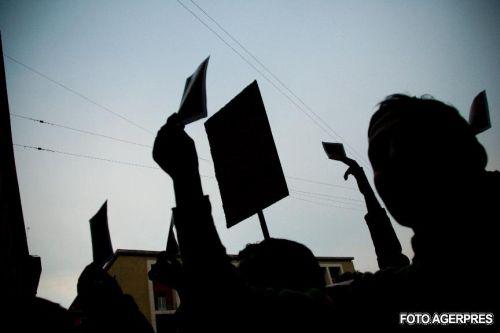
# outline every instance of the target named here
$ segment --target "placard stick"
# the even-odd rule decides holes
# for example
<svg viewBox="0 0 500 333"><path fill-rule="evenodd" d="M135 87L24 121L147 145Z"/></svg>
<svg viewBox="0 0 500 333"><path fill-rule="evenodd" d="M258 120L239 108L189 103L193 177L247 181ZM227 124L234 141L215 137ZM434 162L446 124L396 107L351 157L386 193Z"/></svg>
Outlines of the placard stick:
<svg viewBox="0 0 500 333"><path fill-rule="evenodd" d="M258 216L261 227L264 237L265 240L270 239L270 237L266 222L262 210L259 210L258 212Z"/></svg>

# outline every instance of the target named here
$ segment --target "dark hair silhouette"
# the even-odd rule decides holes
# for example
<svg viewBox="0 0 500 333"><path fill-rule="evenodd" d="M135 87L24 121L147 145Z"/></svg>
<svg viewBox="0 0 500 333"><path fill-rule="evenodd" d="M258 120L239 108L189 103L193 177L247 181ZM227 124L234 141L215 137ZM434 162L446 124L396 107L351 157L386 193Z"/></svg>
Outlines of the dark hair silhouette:
<svg viewBox="0 0 500 333"><path fill-rule="evenodd" d="M414 140L418 140L421 143L431 143L431 146L425 146L429 153L435 153L440 156L439 160L443 161L447 158L461 156L477 168L482 169L486 166L487 158L485 150L479 143L471 127L455 108L440 101L433 99L428 94L420 98L399 94L395 94L388 97L379 104L379 108L372 117L369 125L368 134L370 142L383 132L397 130L401 133L404 129L412 131L407 135L412 135ZM376 162L377 158L371 150L370 159ZM451 147L452 151L447 153ZM445 150L439 148L447 148Z"/></svg>
<svg viewBox="0 0 500 333"><path fill-rule="evenodd" d="M305 246L301 244L290 240L282 239L270 238L259 243L247 245L239 254L240 263L239 268L240 273L244 276L248 283L252 286L277 289L306 290L312 288L324 289L325 283L324 276L317 260L309 249Z"/></svg>
<svg viewBox="0 0 500 333"><path fill-rule="evenodd" d="M484 171L487 159L484 149L477 140L470 126L460 115L456 109L439 101L426 97L420 98L397 94L389 97L382 102L370 122L368 133L369 141L369 157L374 170L376 188L390 211L399 223L413 227L426 221L415 212L423 211L414 205L421 204L422 198L426 198L426 204L437 204L444 199L454 201L453 194L462 192L456 187L467 186ZM430 210L438 211L437 207L429 207Z"/></svg>

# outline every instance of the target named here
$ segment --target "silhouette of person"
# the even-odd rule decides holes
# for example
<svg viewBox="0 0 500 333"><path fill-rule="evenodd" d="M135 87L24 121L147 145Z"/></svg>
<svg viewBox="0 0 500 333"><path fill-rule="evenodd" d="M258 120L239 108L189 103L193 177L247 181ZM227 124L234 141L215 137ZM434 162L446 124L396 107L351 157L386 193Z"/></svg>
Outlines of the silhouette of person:
<svg viewBox="0 0 500 333"><path fill-rule="evenodd" d="M368 133L369 143L369 157L373 168L375 185L386 206L398 223L411 228L414 232L412 243L415 254L411 265L403 268L382 270L372 274L365 274L350 285L332 290L330 294L337 307L337 318L345 323L356 318L364 317L360 325L398 326L399 312L415 311L426 312L476 311L496 312L498 304L498 286L493 273L476 274L467 266L472 263L479 271L489 267L496 257L497 247L495 224L499 217L498 206L500 173L485 171L487 159L485 151L474 135L469 125L454 108L434 99L410 97L405 95L392 95L382 102L370 121Z"/></svg>
<svg viewBox="0 0 500 333"><path fill-rule="evenodd" d="M343 162L349 166L348 170L344 173L344 179L347 179L349 175L353 175L356 180L359 189L365 199L365 203L368 211L365 216L365 220L369 229L377 257L378 264L380 269L392 267L394 268L407 266L410 262L408 258L402 253L401 245L396 235L386 211L382 207L377 199L362 167L354 160L350 158L346 158Z"/></svg>
<svg viewBox="0 0 500 333"><path fill-rule="evenodd" d="M243 260L239 271L231 264L231 260L219 238L212 218L209 198L203 194L199 172L196 149L193 141L185 132L177 114L173 114L159 131L154 144L153 157L160 167L169 174L173 181L176 205L173 209L173 219L176 227L183 268L182 296L183 312L187 330L248 331L270 331L275 330L296 331L303 330L312 331L324 329L322 318L326 318L326 309L329 304L328 299L321 289L324 285L324 281L320 281L317 262L308 249L298 243L282 240L269 240L256 245L251 245L241 253ZM309 271L297 277L289 276L283 279L283 275L276 271L266 273L265 269L272 266L267 256L275 255L272 250L279 250L285 260L293 266L304 267ZM286 272L297 273L299 268L290 267ZM296 262L290 257L295 254Z"/></svg>
<svg viewBox="0 0 500 333"><path fill-rule="evenodd" d="M223 327L224 323L220 312L227 308L226 303L232 294L228 291L233 285L235 271L219 238L212 219L209 197L203 195L197 157L196 149L193 141L185 132L177 114L173 114L159 131L154 144L153 157L160 167L172 178L173 182L176 204L172 214L177 232L178 243L182 261L183 274L181 302L185 320L185 329L189 331L195 331L204 327Z"/></svg>
<svg viewBox="0 0 500 333"><path fill-rule="evenodd" d="M314 288L321 291L325 286L325 280L323 271L313 253L305 246L299 243L289 240L284 239L270 238L256 244L249 244L239 253L238 257L239 261L238 270L248 284L260 288L271 288L277 290L285 290L306 291Z"/></svg>
<svg viewBox="0 0 500 333"><path fill-rule="evenodd" d="M399 224L412 228L415 234L412 240L415 256L413 260L420 270L434 276L433 281L440 277L443 289L448 289L450 300L469 308L481 308L489 305L488 289L496 285L487 274L475 281L474 274L457 274L458 267L463 267L465 262L473 262L480 267L487 267L492 261L496 246L493 228L499 217L496 201L499 197L500 173L486 171L487 155L468 123L461 117L455 108L433 99L412 97L394 94L381 103L379 109L372 117L369 128L369 157L373 167L375 185L386 206ZM458 301L452 286L460 286L461 294ZM453 304L446 300L442 300L445 306Z"/></svg>
<svg viewBox="0 0 500 333"><path fill-rule="evenodd" d="M109 275L97 264L91 263L84 269L79 278L77 288L80 305L83 312L83 316L81 326L77 328L83 332L127 332L150 333L154 332L150 324L140 311L135 302L131 296L123 293L116 280Z"/></svg>
<svg viewBox="0 0 500 333"><path fill-rule="evenodd" d="M13 292L9 295L2 295L2 304L0 312L0 330L3 332L30 332L43 331L60 333L73 332L73 326L68 311L58 304L37 296L36 297L39 278L41 273L41 263L38 257L27 255L19 258L14 285L9 286Z"/></svg>

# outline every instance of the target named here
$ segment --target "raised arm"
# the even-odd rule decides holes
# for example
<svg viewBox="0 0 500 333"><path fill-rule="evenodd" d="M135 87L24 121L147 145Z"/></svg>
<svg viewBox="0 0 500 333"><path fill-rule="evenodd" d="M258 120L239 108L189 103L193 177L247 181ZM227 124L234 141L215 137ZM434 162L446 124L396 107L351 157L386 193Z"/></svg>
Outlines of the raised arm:
<svg viewBox="0 0 500 333"><path fill-rule="evenodd" d="M183 306L195 324L201 318L208 319L216 318L222 307L226 307L232 285L238 281L235 277L235 269L232 265L224 247L221 242L212 219L210 202L208 196L204 197L198 167L198 159L194 143L184 130L175 113L167 121L166 125L161 128L156 138L153 150L153 158L164 171L172 178L176 202L176 206L173 210L174 221L177 233L183 268L182 297Z"/></svg>
<svg viewBox="0 0 500 333"><path fill-rule="evenodd" d="M156 138L153 150L153 158L164 171L172 178L176 202L176 206L173 210L175 224L177 231L179 245L184 267L186 268L194 262L201 261L206 262L206 260L200 260L200 254L204 254L205 258L207 254L221 256L225 259L225 250L219 238L212 219L210 202L208 196L204 197L198 167L198 158L194 142L184 130L184 126L179 122L177 114L173 114L159 131Z"/></svg>
<svg viewBox="0 0 500 333"><path fill-rule="evenodd" d="M409 260L402 252L401 245L396 235L389 218L386 212L379 203L362 167L353 159L348 158L343 162L349 166L343 178L347 180L349 175L353 175L357 182L359 190L363 194L368 213L364 216L368 226L375 249L380 270L389 267L403 267L409 264Z"/></svg>

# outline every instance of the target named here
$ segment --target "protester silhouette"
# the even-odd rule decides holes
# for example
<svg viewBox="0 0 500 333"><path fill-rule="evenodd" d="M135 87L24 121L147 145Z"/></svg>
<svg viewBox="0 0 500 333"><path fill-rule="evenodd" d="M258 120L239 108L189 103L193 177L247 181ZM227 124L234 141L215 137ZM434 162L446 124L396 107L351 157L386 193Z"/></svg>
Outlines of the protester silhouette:
<svg viewBox="0 0 500 333"><path fill-rule="evenodd" d="M186 315L186 330L196 330L198 324L202 322L206 325L216 327L217 321L223 317L217 313L223 309L224 300L229 295L224 291L231 287L227 277L232 275L233 268L228 259L224 248L219 238L212 220L209 200L203 194L198 168L197 154L193 140L184 132L182 123L178 119L178 114L173 114L159 131L153 147L153 158L164 171L172 178L176 202L176 206L173 210L173 217L176 227L184 274L183 289L181 303ZM201 277L204 283L199 283Z"/></svg>
<svg viewBox="0 0 500 333"><path fill-rule="evenodd" d="M247 245L238 255L239 263L238 270L244 278L246 282L255 287L266 288L272 288L276 290L285 290L306 291L312 288L320 290L325 287L325 280L323 271L313 253L305 246L301 244L290 240L282 239L270 238L259 243Z"/></svg>
<svg viewBox="0 0 500 333"><path fill-rule="evenodd" d="M37 296L38 281L41 273L41 265L40 258L31 255L27 255L18 259L16 274L16 279L10 287L13 290L7 294L2 295L0 313L0 331L5 332L34 332L43 331L59 333L73 332L72 322L67 310L58 304Z"/></svg>
<svg viewBox="0 0 500 333"><path fill-rule="evenodd" d="M412 311L423 312L496 312L498 304L498 285L493 273L473 274L467 267L471 264L484 270L495 261L497 251L496 223L499 219L498 206L500 173L485 171L487 156L468 123L461 117L456 109L439 101L429 98L419 98L402 95L392 95L382 102L370 121L368 133L369 143L369 157L373 168L375 185L386 206L398 223L411 228L414 232L412 244L415 255L411 265L398 269L387 269L355 279L350 285L330 289L332 300L337 305L336 318L346 324L357 318L365 318L354 322L362 326L398 326L399 313Z"/></svg>
<svg viewBox="0 0 500 333"><path fill-rule="evenodd" d="M77 288L80 305L83 312L83 316L81 326L77 328L83 332L127 332L152 333L153 330L146 318L142 314L131 296L123 293L116 280L107 273L97 263L90 263L84 270L79 278Z"/></svg>

